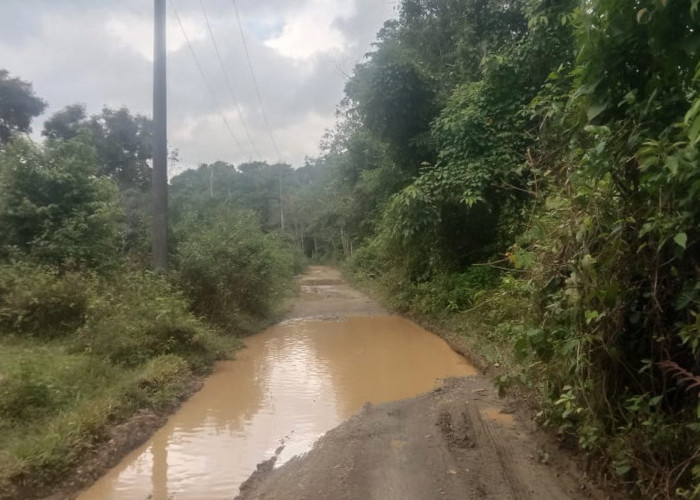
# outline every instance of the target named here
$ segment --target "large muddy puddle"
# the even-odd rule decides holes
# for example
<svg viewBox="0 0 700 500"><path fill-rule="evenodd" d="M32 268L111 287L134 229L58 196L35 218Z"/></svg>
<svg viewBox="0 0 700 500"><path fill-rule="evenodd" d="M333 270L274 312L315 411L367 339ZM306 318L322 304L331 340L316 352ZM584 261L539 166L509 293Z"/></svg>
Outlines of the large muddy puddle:
<svg viewBox="0 0 700 500"><path fill-rule="evenodd" d="M367 402L376 403L406 398L432 389L447 377L472 375L476 371L441 339L406 320L390 316L363 316L327 321L308 319L291 320L245 340L248 347L238 353L235 360L220 363L215 373L207 379L202 390L189 399L149 441L129 455L78 498L82 500L133 499L211 499L236 497L239 485L256 469L256 464L279 453L277 466L297 454L306 452L320 436L359 410Z"/></svg>

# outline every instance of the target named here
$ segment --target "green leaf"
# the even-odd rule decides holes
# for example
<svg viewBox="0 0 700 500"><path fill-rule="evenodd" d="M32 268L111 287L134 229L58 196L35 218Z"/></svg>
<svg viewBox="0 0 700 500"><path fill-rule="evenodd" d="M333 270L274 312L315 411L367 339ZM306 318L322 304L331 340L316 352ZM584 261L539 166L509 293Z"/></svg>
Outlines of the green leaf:
<svg viewBox="0 0 700 500"><path fill-rule="evenodd" d="M593 321L598 319L600 315L597 310L586 310L585 312L585 316L586 324L590 324Z"/></svg>
<svg viewBox="0 0 700 500"><path fill-rule="evenodd" d="M650 11L646 8L642 8L644 9L639 10L636 17L638 23L641 23L645 15L647 15L649 12Z"/></svg>
<svg viewBox="0 0 700 500"><path fill-rule="evenodd" d="M674 241L676 244L684 249L686 249L687 241L687 234L684 232L679 232L681 233L677 233L674 237Z"/></svg>
<svg viewBox="0 0 700 500"><path fill-rule="evenodd" d="M587 116L589 121L592 121L594 119L607 109L608 106L607 103L600 103L598 104L594 104L589 107L587 111Z"/></svg>
<svg viewBox="0 0 700 500"><path fill-rule="evenodd" d="M625 463L620 463L622 464L618 464L615 468L616 474L619 476L623 476L627 474L627 473L631 471L631 467L629 464Z"/></svg>
<svg viewBox="0 0 700 500"><path fill-rule="evenodd" d="M695 144L700 138L700 114L695 117L695 118L689 128L687 133L691 143Z"/></svg>
<svg viewBox="0 0 700 500"><path fill-rule="evenodd" d="M672 175L676 175L678 171L679 165L679 161L677 157L675 156L669 156L666 160L666 167Z"/></svg>

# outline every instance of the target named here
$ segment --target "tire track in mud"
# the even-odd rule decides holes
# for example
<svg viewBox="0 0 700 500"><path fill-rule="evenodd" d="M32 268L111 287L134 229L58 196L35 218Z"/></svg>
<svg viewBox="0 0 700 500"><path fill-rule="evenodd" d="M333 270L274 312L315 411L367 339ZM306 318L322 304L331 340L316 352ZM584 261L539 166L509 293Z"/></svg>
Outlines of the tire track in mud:
<svg viewBox="0 0 700 500"><path fill-rule="evenodd" d="M443 387L415 398L372 406L368 404L360 413L326 434L307 455L292 460L278 469L269 469L251 477L238 499L295 499L318 500L333 499L406 500L444 499L506 499L519 500L604 498L601 494L591 489L585 476L577 473L573 463L563 456L557 458L557 465L546 465L537 461L542 446L515 423L511 426L485 416L484 409L498 408L502 403L483 376L448 380Z"/></svg>

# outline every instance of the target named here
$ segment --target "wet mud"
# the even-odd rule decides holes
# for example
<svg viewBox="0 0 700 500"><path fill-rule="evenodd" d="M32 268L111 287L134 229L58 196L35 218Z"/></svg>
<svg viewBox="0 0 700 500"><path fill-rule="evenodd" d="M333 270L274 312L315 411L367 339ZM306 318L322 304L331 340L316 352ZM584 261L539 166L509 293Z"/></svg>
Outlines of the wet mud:
<svg viewBox="0 0 700 500"><path fill-rule="evenodd" d="M511 417L487 380L479 376L448 380L443 386L420 396L399 401L365 406L361 412L323 436L308 454L293 458L280 468L262 467L243 485L238 499L371 500L489 499L519 500L604 498L571 460L534 438L529 430ZM558 460L544 461L541 457L551 452Z"/></svg>

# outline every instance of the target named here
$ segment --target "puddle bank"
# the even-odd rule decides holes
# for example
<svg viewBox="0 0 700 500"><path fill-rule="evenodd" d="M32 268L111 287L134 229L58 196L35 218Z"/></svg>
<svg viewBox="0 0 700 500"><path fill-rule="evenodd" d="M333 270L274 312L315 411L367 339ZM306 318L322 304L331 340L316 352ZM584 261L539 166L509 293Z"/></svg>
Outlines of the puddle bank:
<svg viewBox="0 0 700 500"><path fill-rule="evenodd" d="M239 352L236 360L221 363L200 392L196 394L146 443L126 456L123 461L77 498L82 500L105 499L230 498L236 495L240 484L255 470L256 464L278 453L277 466L306 451L320 436L359 410L365 402L378 403L411 397L436 387L442 378L475 374L475 370L441 339L406 320L391 316L359 316L329 321L301 318L285 322L246 340L247 348Z"/></svg>

